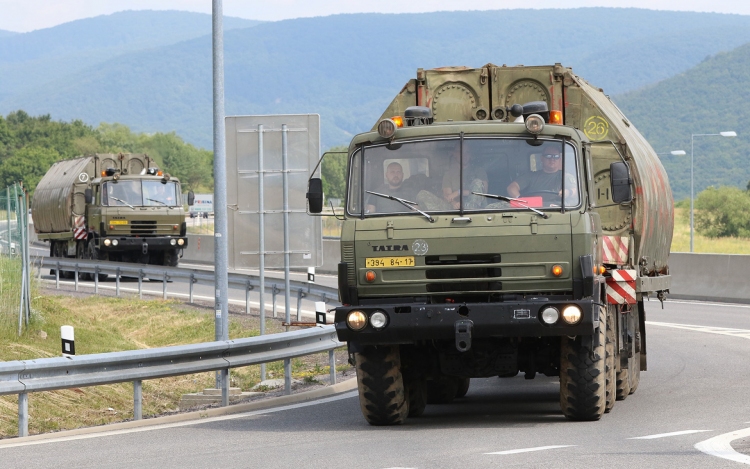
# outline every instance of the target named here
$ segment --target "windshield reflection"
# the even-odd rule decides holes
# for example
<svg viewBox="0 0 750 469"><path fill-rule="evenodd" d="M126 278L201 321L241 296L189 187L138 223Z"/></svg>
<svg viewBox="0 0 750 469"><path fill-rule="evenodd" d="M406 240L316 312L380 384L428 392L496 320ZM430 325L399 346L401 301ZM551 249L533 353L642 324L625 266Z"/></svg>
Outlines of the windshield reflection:
<svg viewBox="0 0 750 469"><path fill-rule="evenodd" d="M103 184L101 200L103 206L176 206L180 204L178 197L177 183L171 182L137 180L120 180L116 182L107 182Z"/></svg>

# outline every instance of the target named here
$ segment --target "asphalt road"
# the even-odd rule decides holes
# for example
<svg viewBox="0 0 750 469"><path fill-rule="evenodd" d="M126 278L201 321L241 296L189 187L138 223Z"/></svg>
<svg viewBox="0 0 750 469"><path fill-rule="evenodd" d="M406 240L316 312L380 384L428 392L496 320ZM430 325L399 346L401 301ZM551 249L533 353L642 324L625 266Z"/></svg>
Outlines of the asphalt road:
<svg viewBox="0 0 750 469"><path fill-rule="evenodd" d="M371 427L362 419L355 391L314 402L250 413L83 438L12 447L0 446L0 466L7 468L45 467L110 468L133 467L185 468L190 467L253 468L294 467L334 469L537 467L552 468L597 467L631 468L640 467L718 468L742 465L715 455L724 446L724 455L742 459L743 455L726 449L734 437L738 449L747 448L748 431L735 433L750 427L750 370L746 358L750 350L750 307L686 302L667 302L663 311L657 301L647 303L649 371L642 373L639 389L597 422L568 422L559 411L558 379L541 377L526 382L523 377L474 379L467 396L449 405L429 406L424 415L398 427Z"/></svg>

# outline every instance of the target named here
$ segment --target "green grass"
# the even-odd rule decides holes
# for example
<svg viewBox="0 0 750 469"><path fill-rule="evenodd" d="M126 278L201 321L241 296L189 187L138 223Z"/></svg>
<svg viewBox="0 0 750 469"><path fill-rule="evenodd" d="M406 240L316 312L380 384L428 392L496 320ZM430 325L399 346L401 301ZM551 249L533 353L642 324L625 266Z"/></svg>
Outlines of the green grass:
<svg viewBox="0 0 750 469"><path fill-rule="evenodd" d="M723 238L710 238L694 233L694 252L699 253L743 254L750 254L750 239L729 237ZM671 252L690 252L689 209L676 207L675 210L675 226L674 235L671 247Z"/></svg>
<svg viewBox="0 0 750 469"><path fill-rule="evenodd" d="M214 319L209 308L194 307L174 301L153 300L149 301L125 298L52 296L33 294L32 307L36 312L29 327L17 338L17 310L14 320L4 322L0 331L0 361L8 361L60 356L60 325L72 325L75 330L76 351L78 355L196 343L214 340ZM110 423L133 418L132 383L115 384L29 394L30 434L42 433ZM143 381L143 416L153 416L176 411L182 395L214 387L214 372ZM292 359L292 371L295 378L312 382L314 375L328 373L328 353ZM1 396L0 401L0 438L17 435L17 396ZM259 333L259 317L233 314L230 318L229 333L230 339L255 336ZM231 385L246 390L260 382L260 366L231 369ZM283 362L267 363L267 378L284 377ZM268 333L283 332L280 321L269 319L266 325ZM0 280L3 289L12 279L3 275Z"/></svg>

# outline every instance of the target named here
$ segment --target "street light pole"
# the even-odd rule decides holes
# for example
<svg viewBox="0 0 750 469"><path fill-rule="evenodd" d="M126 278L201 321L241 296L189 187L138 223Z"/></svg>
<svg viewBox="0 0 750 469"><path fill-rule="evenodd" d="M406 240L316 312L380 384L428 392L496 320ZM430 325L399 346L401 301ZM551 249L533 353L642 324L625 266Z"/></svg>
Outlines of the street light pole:
<svg viewBox="0 0 750 469"><path fill-rule="evenodd" d="M724 131L724 132L709 134L691 134L691 188L690 211L690 252L694 252L694 138L697 137L712 136L731 137L735 137L738 135L733 131Z"/></svg>

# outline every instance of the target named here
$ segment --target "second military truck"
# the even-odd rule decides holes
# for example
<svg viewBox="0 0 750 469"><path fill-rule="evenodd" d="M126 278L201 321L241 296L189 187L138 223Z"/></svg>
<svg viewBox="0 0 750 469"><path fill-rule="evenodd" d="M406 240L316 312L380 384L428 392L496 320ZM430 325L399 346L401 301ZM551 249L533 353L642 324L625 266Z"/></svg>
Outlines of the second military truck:
<svg viewBox="0 0 750 469"><path fill-rule="evenodd" d="M152 159L144 154L121 154L98 154L56 162L40 181L35 190L32 203L32 215L38 239L50 242L50 256L176 266L182 251L187 245L185 215L179 181L160 170Z"/></svg>
<svg viewBox="0 0 750 469"><path fill-rule="evenodd" d="M356 366L361 410L369 424L393 425L422 414L427 404L445 403L467 394L471 377L559 376L561 413L573 420L596 420L637 389L641 371L646 369L646 339L644 299L651 292L662 300L670 285L668 258L673 229L673 201L666 173L650 145L607 96L562 65L505 67L489 64L480 68L458 67L419 71L403 88L370 132L355 136L348 149L348 180L338 276L341 306L335 309L335 326L340 340L347 342L351 360ZM311 178L308 191L309 212L320 213L323 197L320 179Z"/></svg>

